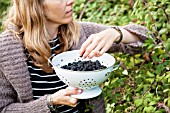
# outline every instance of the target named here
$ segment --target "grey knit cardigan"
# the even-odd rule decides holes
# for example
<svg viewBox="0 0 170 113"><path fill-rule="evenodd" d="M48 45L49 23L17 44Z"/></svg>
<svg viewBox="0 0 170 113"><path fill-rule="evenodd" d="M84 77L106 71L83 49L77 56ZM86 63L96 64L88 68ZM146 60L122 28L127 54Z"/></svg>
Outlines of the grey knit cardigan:
<svg viewBox="0 0 170 113"><path fill-rule="evenodd" d="M29 73L26 60L26 55L25 57L24 50L22 40L16 37L13 33L8 30L7 30L0 34L0 112L3 113L50 113L50 111L47 105L46 99L47 95L44 96L36 100L33 100L33 96L31 82ZM128 53L132 54L140 51L139 47L141 47L143 41L147 38L147 34L148 30L145 28L141 26L133 24L130 24L126 26L121 26L125 29L137 35L140 39L140 41L135 43L125 44L114 44L110 49L108 52L115 52L119 51L124 53ZM74 46L70 49L78 49L80 48L82 43L92 34L97 33L110 27L111 26L106 26L104 25L87 22L79 22L79 23L81 27L80 34L81 34L80 39L78 46ZM93 111L93 112L97 113L101 113L105 111L106 110L101 110L106 108L104 108L104 103L103 99L98 98L100 99L94 99L89 103L96 106ZM10 27L10 29L15 29L11 27Z"/></svg>

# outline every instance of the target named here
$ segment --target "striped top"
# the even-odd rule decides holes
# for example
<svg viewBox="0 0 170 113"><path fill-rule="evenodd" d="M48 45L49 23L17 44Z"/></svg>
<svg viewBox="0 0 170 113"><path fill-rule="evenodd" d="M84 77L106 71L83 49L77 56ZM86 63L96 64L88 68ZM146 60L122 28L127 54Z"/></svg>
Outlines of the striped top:
<svg viewBox="0 0 170 113"><path fill-rule="evenodd" d="M27 61L28 69L30 73L32 87L33 93L33 98L36 99L40 98L40 97L45 95L48 94L52 94L58 91L67 87L67 85L61 81L58 77L59 76L56 76L55 72L51 73L47 73L43 71L43 70L38 67L34 65L30 58ZM57 106L57 110L61 112L62 113L78 113L80 109L84 109L82 108L84 104L83 104L82 100L80 101L79 99L77 106L73 108L73 107L62 105ZM51 47L52 54L54 54L54 50L55 50L59 49L60 43L57 37L51 41L49 41L49 43Z"/></svg>

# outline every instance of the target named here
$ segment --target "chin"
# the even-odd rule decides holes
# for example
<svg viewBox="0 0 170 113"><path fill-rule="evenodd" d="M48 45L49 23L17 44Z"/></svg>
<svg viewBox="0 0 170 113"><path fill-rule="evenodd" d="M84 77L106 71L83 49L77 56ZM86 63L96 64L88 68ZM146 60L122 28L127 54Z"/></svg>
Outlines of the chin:
<svg viewBox="0 0 170 113"><path fill-rule="evenodd" d="M73 18L67 18L64 22L64 24L68 24L72 22L73 22Z"/></svg>

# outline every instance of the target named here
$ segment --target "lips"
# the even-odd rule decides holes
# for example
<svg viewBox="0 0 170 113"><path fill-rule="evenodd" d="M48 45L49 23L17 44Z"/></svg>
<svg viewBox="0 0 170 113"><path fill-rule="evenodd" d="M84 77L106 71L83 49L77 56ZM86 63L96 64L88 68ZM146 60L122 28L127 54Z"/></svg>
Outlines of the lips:
<svg viewBox="0 0 170 113"><path fill-rule="evenodd" d="M72 9L67 12L65 13L69 13L73 11Z"/></svg>

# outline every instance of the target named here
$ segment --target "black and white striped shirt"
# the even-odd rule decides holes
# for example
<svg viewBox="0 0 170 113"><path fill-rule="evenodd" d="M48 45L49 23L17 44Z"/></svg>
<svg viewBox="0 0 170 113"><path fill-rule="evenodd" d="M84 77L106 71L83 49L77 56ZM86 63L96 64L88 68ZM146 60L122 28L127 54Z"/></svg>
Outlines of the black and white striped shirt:
<svg viewBox="0 0 170 113"><path fill-rule="evenodd" d="M67 85L61 81L58 77L59 76L56 76L55 72L51 73L47 73L38 67L34 65L30 58L27 62L29 73L30 71L31 83L32 83L33 97L35 99L37 99L47 94L52 94L58 91L67 87ZM78 105L74 108L69 106L61 105L57 106L57 110L61 112L62 113L79 113L80 109L83 109L84 104L83 100L79 100L78 103ZM52 54L54 54L54 50L55 50L59 49L60 43L57 37L51 41L49 41L50 47L51 45Z"/></svg>

